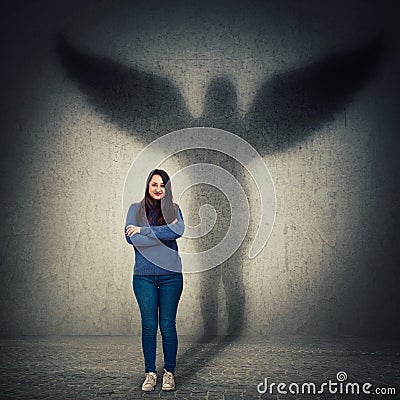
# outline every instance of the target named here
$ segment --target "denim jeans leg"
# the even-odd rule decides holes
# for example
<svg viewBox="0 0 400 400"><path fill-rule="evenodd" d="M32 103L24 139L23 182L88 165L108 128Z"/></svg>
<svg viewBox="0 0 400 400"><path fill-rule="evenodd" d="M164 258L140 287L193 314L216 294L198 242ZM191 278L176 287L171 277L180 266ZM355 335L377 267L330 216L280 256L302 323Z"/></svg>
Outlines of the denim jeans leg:
<svg viewBox="0 0 400 400"><path fill-rule="evenodd" d="M158 325L158 289L156 283L155 276L145 276L133 275L133 289L140 309L142 326L142 346L145 364L145 372L153 372L157 373L155 364L156 358L156 344Z"/></svg>
<svg viewBox="0 0 400 400"><path fill-rule="evenodd" d="M159 275L159 321L162 338L163 351L164 355L164 369L173 373L175 372L178 341L176 327L176 317L178 305L183 288L183 278L182 274L173 274L169 275Z"/></svg>

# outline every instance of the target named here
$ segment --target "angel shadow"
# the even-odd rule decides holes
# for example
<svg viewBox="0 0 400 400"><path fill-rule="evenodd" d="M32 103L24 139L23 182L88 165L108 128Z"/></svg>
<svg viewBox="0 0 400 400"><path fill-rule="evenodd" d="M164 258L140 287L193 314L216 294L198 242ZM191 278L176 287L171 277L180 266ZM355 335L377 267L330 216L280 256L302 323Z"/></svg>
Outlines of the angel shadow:
<svg viewBox="0 0 400 400"><path fill-rule="evenodd" d="M120 127L130 136L135 135L145 146L165 133L180 129L198 126L209 126L233 132L248 141L262 156L283 151L300 144L325 123L334 118L335 113L342 110L377 71L383 47L383 37L381 33L365 44L349 51L331 55L308 65L289 71L285 71L268 78L258 90L246 115L240 119L238 108L236 87L228 77L213 78L207 89L203 114L197 120L191 116L177 87L170 79L134 67L126 66L108 58L99 56L75 46L64 34L59 34L56 45L56 52L68 76L87 97L90 104L108 121ZM218 342L212 352L195 345L177 358L188 375L201 365L205 365L222 351L230 343L243 333L246 312L251 313L245 306L245 289L243 281L243 261L246 256L245 246L241 246L235 254L222 265L200 274L200 284L204 295L199 299L204 331L197 343L212 343L218 333L218 284L222 282L226 298L227 338ZM191 156L181 160L188 163L205 162L199 156L197 160ZM202 204L194 201L190 208L197 209ZM238 178L237 168L233 166L230 172Z"/></svg>

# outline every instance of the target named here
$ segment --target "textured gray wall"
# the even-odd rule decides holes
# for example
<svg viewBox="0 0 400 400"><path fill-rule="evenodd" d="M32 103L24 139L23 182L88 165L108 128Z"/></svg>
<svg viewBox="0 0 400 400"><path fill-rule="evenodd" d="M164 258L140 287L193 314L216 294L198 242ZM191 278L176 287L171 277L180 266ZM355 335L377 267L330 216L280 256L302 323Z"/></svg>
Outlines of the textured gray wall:
<svg viewBox="0 0 400 400"><path fill-rule="evenodd" d="M127 334L140 332L139 312L131 287L133 255L123 236L122 192L126 175L133 159L147 143L165 132L192 124L220 127L242 136L259 150L271 172L277 195L277 215L272 235L258 258L247 259L248 245L257 226L257 192L239 167L230 165L247 190L253 214L249 238L232 258L216 269L184 277L184 289L178 315L178 329L181 334L225 333L260 334L319 334L394 335L399 333L399 209L398 106L399 34L392 3L365 2L275 1L246 4L223 2L213 5L202 2L163 3L143 2L66 2L19 3L3 13L3 36L7 41L2 53L1 170L1 334ZM133 67L152 75L141 75L143 102L153 76L162 76L168 80L153 89L165 97L165 87L174 82L183 99L180 103L167 96L159 109L148 109L146 118L137 118L137 104L108 89L104 77L116 68L121 77ZM181 203L187 223L195 223L198 206L208 199L215 200L223 218L226 202L216 189L201 187L188 192ZM205 160L228 167L229 159L209 152L193 151L169 161L164 168L172 172L193 161ZM216 244L225 229L223 221L210 240ZM263 101L245 120L258 92ZM372 41L382 32L384 36L380 45ZM260 91L264 82L274 82L273 86ZM319 79L326 69L329 82ZM297 99L304 91L312 97ZM185 106L189 110L190 118L181 111Z"/></svg>

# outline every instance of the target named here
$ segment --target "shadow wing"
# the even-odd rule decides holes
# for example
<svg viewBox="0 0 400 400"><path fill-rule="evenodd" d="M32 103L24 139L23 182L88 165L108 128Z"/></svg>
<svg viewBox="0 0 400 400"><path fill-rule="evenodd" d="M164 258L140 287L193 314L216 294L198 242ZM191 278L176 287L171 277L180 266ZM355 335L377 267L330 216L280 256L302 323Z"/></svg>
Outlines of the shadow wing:
<svg viewBox="0 0 400 400"><path fill-rule="evenodd" d="M276 75L265 83L259 89L249 110L244 119L244 129L248 139L254 138L253 142L261 153L270 153L283 150L298 144L329 120L333 119L335 112L342 111L355 95L377 71L383 48L383 36L382 34L363 46L341 54L335 54L300 69Z"/></svg>
<svg viewBox="0 0 400 400"><path fill-rule="evenodd" d="M145 141L153 140L161 134L188 126L192 119L178 89L169 79L132 67L128 67L107 58L94 55L79 49L61 34L57 38L57 53L70 78L77 84L81 91L87 95L89 101L107 120L117 124L131 134L140 134L141 139Z"/></svg>

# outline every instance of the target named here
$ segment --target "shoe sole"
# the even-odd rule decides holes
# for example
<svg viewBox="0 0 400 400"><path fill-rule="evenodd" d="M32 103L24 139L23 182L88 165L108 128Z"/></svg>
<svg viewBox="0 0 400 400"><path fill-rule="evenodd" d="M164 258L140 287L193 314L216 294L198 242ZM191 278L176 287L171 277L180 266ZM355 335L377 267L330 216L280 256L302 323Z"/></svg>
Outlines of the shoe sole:
<svg viewBox="0 0 400 400"><path fill-rule="evenodd" d="M175 387L170 388L166 388L162 387L162 390L165 391L170 391L175 390Z"/></svg>
<svg viewBox="0 0 400 400"><path fill-rule="evenodd" d="M147 391L147 392L155 390L155 388L147 388L149 389L146 388L142 388L142 391Z"/></svg>

